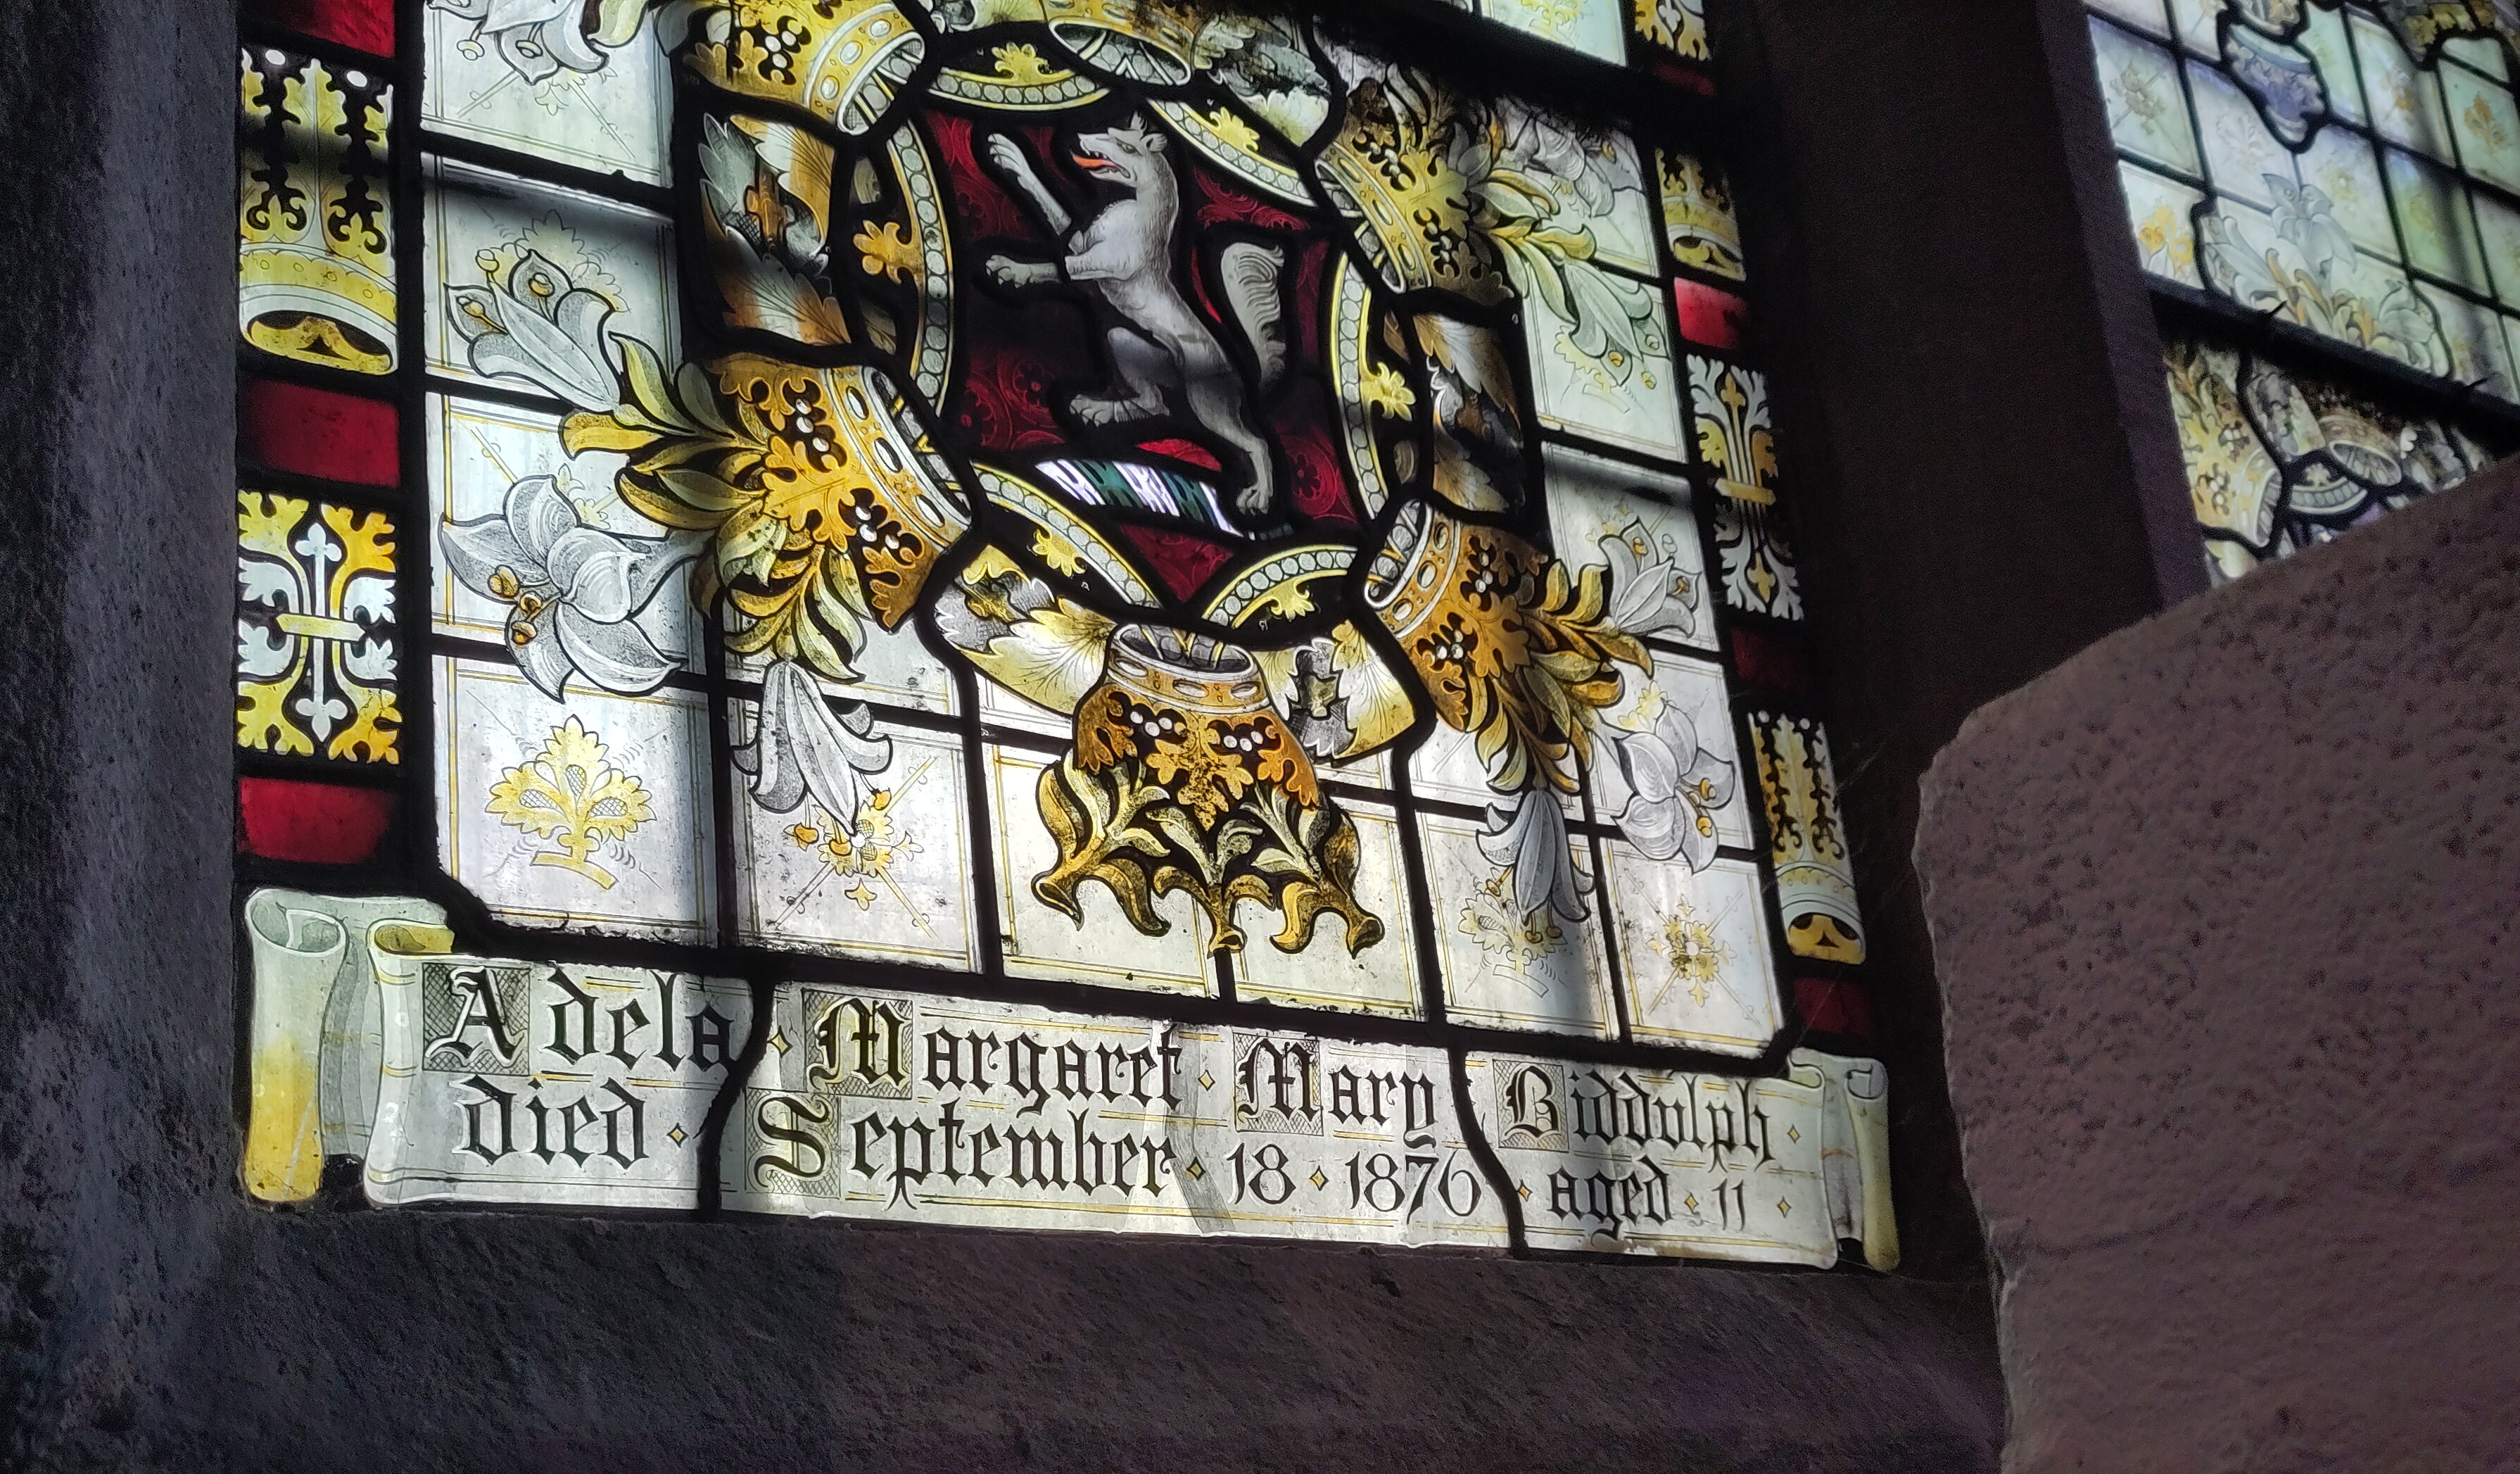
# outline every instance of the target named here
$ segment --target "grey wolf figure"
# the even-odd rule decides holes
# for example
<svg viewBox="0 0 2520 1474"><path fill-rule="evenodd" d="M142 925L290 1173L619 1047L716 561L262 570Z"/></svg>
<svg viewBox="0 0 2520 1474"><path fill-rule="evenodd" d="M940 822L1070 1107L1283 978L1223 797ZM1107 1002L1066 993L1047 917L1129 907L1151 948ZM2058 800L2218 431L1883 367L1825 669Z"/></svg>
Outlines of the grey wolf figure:
<svg viewBox="0 0 2520 1474"><path fill-rule="evenodd" d="M1015 291L1069 283L1100 299L1119 320L1105 334L1115 381L1102 391L1077 394L1068 409L1084 425L1110 426L1165 416L1176 409L1244 457L1249 480L1234 493L1235 509L1245 518L1262 519L1277 510L1277 474L1267 441L1252 424L1243 377L1210 326L1175 287L1172 268L1181 189L1162 135L1136 118L1108 131L1078 136L1074 158L1080 166L1126 191L1081 225L1042 181L1021 146L1002 133L987 140L987 160L1063 243L1065 254L1048 262L995 254L984 265L991 280ZM1285 261L1282 250L1238 241L1220 254L1219 295L1259 363L1263 392L1282 377L1286 357L1278 282Z"/></svg>

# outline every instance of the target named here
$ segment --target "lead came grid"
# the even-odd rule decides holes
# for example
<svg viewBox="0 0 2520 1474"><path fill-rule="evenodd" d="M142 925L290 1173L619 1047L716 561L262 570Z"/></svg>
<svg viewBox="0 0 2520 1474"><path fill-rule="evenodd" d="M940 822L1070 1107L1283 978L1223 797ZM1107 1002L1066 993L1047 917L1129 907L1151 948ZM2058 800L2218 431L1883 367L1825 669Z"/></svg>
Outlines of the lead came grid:
<svg viewBox="0 0 2520 1474"><path fill-rule="evenodd" d="M2210 573L2218 581L2329 537L2409 498L2441 489L2500 457L2519 432L2520 346L2520 122L2510 90L2508 36L2464 12L2269 0L2234 6L2110 0L2092 5L2090 31L2133 234L2163 320L2169 386Z"/></svg>
<svg viewBox="0 0 2520 1474"><path fill-rule="evenodd" d="M518 997L593 987L565 969L613 968L623 1002L670 972L749 979L750 1045L709 1068L782 1071L817 996L892 987L905 1013L964 993L992 1018L1048 1004L1168 1020L1235 1050L1245 1027L1420 1048L1463 1099L1465 1052L1536 1031L1566 1055L1663 1070L1710 1055L1770 1056L1792 975L1860 976L1862 935L1822 749L1758 738L1809 693L1745 683L1728 668L1730 638L1793 639L1799 606L1763 376L1742 362L1738 233L1703 140L1537 137L1611 186L1531 225L1589 232L1574 285L1523 297L1525 358L1493 306L1439 319L1367 308L1352 319L1374 410L1333 409L1368 522L1386 530L1396 456L1376 421L1451 395L1432 432L1457 492L1618 588L1643 566L1675 576L1687 617L1653 618L1608 720L1642 733L1671 714L1702 738L1667 772L1613 738L1555 799L1584 915L1520 913L1488 850L1503 823L1490 752L1440 721L1415 750L1326 739L1311 783L1353 828L1352 894L1314 924L1331 943L1378 927L1373 946L1276 949L1282 914L1264 889L1210 907L1174 889L1133 925L1118 892L1090 879L1055 898L1084 910L1082 930L1034 889L1063 858L1035 805L1076 741L1070 721L979 673L940 626L752 594L693 609L691 542L727 526L676 521L705 489L683 465L627 475L666 421L738 434L695 360L783 344L788 363L855 364L883 340L916 345L882 378L854 368L768 370L764 413L808 392L864 456L1035 517L999 584L967 569L952 595L964 620L1039 569L1102 569L1102 589L1171 600L1114 552L1064 504L1231 521L1190 441L1169 445L1171 471L1102 472L1090 458L963 461L962 429L886 394L956 394L988 323L943 305L981 278L954 248L936 161L1026 110L1056 119L1095 76L1131 78L1160 64L1161 40L1119 27L1018 30L974 50L923 22L894 33L864 4L865 41L894 50L863 91L830 99L764 58L783 31L703 20L688 67L723 88L652 113L635 96L672 69L635 32L521 109L483 65L504 38L406 5L403 34L428 36L421 117L394 117L399 279L429 284L394 325L407 496L433 535L405 546L398 574L403 625L405 719L437 737L410 763L420 894L448 896L467 935L562 965L514 964ZM1303 164L1156 96L1104 148L1200 148L1201 220L1316 242L1361 288L1319 277L1315 342L1410 267L1355 253L1355 230L1288 210ZM1260 651L1254 676L1278 694L1382 646L1348 622L1302 622L1300 590L1349 577L1355 555L1328 545L1274 597L1300 640ZM1616 821L1676 781L1703 784L1687 868L1647 856L1681 848ZM1360 101L1398 95L1368 54L1327 41L1309 54ZM938 97L893 143L868 147L874 114L924 85ZM1639 39L1702 56L1703 25L1679 9ZM1502 1178L1476 1126L1447 1129L1492 1191ZM1518 455L1494 419L1531 413L1537 434ZM1777 864L1792 854L1804 879L1778 915ZM1016 122L998 142L1041 148L1054 124ZM718 1111L671 1127L698 1139L732 1128ZM1032 88L1021 105L971 106L985 88ZM1410 334L1432 345L1422 364L1386 356ZM1117 72L1060 72L1061 47ZM1320 125L1302 155L1328 157L1335 128ZM486 1095L460 1106L476 1145ZM847 234L846 207L890 220ZM673 1040L663 997L641 1015ZM1518 1236L1529 1184L1503 1218ZM413 987L456 989L428 964ZM753 1111L756 1145L784 1139Z"/></svg>
<svg viewBox="0 0 2520 1474"><path fill-rule="evenodd" d="M2209 289L2252 309L2272 310L2323 336L2507 402L2520 400L2510 365L2520 292L2520 132L2502 41L2492 35L2447 37L2434 60L2420 65L2390 23L2359 6L2261 5L2228 13L2182 2L2175 19L2151 0L2095 3L2091 27L2105 106L2122 158L2129 209L2147 271L2167 281ZM2271 251L2292 279L2276 280L2261 262Z"/></svg>

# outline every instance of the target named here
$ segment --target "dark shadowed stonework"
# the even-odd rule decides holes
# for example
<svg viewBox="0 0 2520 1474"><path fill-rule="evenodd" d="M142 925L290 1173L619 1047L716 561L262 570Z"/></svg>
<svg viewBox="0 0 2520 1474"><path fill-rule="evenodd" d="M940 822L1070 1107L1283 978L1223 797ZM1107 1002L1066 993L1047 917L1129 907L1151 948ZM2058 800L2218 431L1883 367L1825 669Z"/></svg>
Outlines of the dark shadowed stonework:
<svg viewBox="0 0 2520 1474"><path fill-rule="evenodd" d="M1952 1066L1969 1171L2000 1263L2013 1466L2026 1471L2197 1468L2467 1471L2513 1467L2520 1361L2513 1308L2520 1300L2520 1107L2513 1099L2520 990L2520 467L2506 467L2112 638L1975 716L1927 778L1919 852L1947 996Z"/></svg>
<svg viewBox="0 0 2520 1474"><path fill-rule="evenodd" d="M1765 350L1772 356L1782 479L1794 501L1812 627L1835 714L1831 729L1857 877L1882 990L1880 1050L1897 1082L1893 1143L1909 1264L1931 1273L1971 1273L1979 1250L1946 1101L1933 959L1909 855L1919 775L1970 712L2100 637L2206 586L2149 309L2126 228L2106 128L2072 0L1912 0L1865 6L1830 0L1757 0L1711 8L1744 144L1742 210ZM2088 118L2049 89L2049 36L2061 36Z"/></svg>
<svg viewBox="0 0 2520 1474"><path fill-rule="evenodd" d="M1915 777L1967 712L2188 589L2143 496L2148 406L2088 239L2034 7L1925 0L1894 7L1715 0L1727 105L1761 141L1742 168L1751 254L1865 898L1888 977L1877 1005L1899 1111L1893 1136L1908 1267L1895 1278L783 1225L404 1213L273 1216L238 1194L237 1001L231 927L234 302L233 8L223 0L96 0L0 7L0 488L11 508L0 562L14 603L0 629L0 910L10 925L0 995L0 1464L69 1468L1283 1469L1991 1470L2002 1430L1990 1307L1943 1085L1939 1002L1909 856Z"/></svg>

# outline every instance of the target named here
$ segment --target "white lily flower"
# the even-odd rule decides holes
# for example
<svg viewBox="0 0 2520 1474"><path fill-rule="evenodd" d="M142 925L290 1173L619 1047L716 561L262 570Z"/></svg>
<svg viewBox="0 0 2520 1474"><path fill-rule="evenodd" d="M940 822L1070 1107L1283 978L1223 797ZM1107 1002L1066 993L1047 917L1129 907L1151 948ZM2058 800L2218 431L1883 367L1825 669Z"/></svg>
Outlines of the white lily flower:
<svg viewBox="0 0 2520 1474"><path fill-rule="evenodd" d="M507 638L520 669L536 687L557 701L573 672L606 691L640 695L657 688L680 662L661 652L633 621L653 599L669 575L698 554L702 539L693 533L644 539L587 526L552 477L535 477L514 484L500 515L447 527L440 538L450 569L466 588L508 605Z"/></svg>
<svg viewBox="0 0 2520 1474"><path fill-rule="evenodd" d="M751 776L750 790L755 802L770 812L790 813L809 799L840 825L854 825L866 795L866 780L891 766L891 740L874 735L872 713L862 704L835 714L813 676L799 664L784 660L773 665L765 676L753 742L732 754L737 766Z"/></svg>
<svg viewBox="0 0 2520 1474"><path fill-rule="evenodd" d="M1682 570L1675 545L1670 538L1657 539L1641 519L1632 519L1624 529L1598 539L1598 545L1609 564L1611 576L1609 622L1628 635L1642 637L1674 630L1684 639L1693 635L1696 619L1696 587Z"/></svg>
<svg viewBox="0 0 2520 1474"><path fill-rule="evenodd" d="M617 309L608 299L590 289L575 285L564 269L537 251L526 250L495 286L448 288L451 322L468 344L472 368L485 375L522 378L581 408L608 413L620 402L619 386L605 344L606 324Z"/></svg>

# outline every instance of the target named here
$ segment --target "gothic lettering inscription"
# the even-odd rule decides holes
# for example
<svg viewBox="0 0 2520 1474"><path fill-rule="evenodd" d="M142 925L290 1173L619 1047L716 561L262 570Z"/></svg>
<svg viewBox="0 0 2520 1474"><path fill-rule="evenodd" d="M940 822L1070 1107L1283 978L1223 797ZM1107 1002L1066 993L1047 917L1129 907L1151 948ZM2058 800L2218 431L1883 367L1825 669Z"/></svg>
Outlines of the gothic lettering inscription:
<svg viewBox="0 0 2520 1474"><path fill-rule="evenodd" d="M1449 1061L1439 1051L1321 1039L1306 1036L1079 1016L1012 1005L794 985L780 989L763 1058L728 1129L720 1164L723 1205L742 1211L949 1223L1327 1239L1413 1245L1507 1245L1506 1216L1464 1139L1454 1111Z"/></svg>
<svg viewBox="0 0 2520 1474"><path fill-rule="evenodd" d="M685 1209L695 1204L703 1126L712 1101L740 1054L749 1026L750 998L743 986L651 970L505 962L459 955L406 956L379 952L376 971L383 1021L383 1082L364 1175L367 1192L379 1204L447 1201Z"/></svg>
<svg viewBox="0 0 2520 1474"><path fill-rule="evenodd" d="M1467 1061L1471 1099L1522 1204L1526 1239L1535 1248L1672 1255L1827 1267L1838 1257L1822 1171L1821 1072L1799 1064L1789 1080L1757 1080L1573 1064L1512 1056L1472 1054Z"/></svg>
<svg viewBox="0 0 2520 1474"><path fill-rule="evenodd" d="M1886 1074L1876 1062L1797 1051L1784 1080L1679 1073L1334 1039L1296 1032L1082 1015L1024 1005L793 981L768 987L758 1022L749 985L651 969L524 961L458 953L440 908L409 898L341 898L271 889L248 900L256 1001L245 1189L265 1203L316 1197L325 1161L360 1160L364 1195L378 1207L428 1202L695 1211L714 1184L723 1211L956 1225L1258 1237L1498 1250L1514 1247L1513 1219L1531 1249L1670 1255L1828 1267L1851 1239L1875 1268L1895 1267L1899 1249L1888 1188Z"/></svg>

